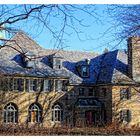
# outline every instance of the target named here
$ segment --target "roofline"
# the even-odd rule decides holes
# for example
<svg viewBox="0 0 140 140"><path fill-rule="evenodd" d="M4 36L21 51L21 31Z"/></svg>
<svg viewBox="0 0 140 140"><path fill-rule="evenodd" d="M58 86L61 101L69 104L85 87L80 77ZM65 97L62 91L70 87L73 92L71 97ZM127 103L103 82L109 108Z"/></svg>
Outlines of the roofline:
<svg viewBox="0 0 140 140"><path fill-rule="evenodd" d="M13 74L0 74L0 76L5 76L14 77L27 78L28 77L29 78L33 77L31 78L47 78L60 79L69 79L69 77L62 77L48 76L37 76L27 75Z"/></svg>

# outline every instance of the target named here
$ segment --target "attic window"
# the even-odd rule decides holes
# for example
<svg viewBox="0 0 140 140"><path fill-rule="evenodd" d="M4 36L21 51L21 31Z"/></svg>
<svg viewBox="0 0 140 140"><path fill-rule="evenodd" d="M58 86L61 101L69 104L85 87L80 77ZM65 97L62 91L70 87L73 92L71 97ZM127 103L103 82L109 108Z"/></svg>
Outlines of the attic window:
<svg viewBox="0 0 140 140"><path fill-rule="evenodd" d="M25 59L24 57L25 60L26 68L34 68L35 66L35 59L36 55L31 52L27 52L26 55Z"/></svg>
<svg viewBox="0 0 140 140"><path fill-rule="evenodd" d="M61 69L61 60L60 59L56 59L55 62L56 66L54 67L57 69Z"/></svg>
<svg viewBox="0 0 140 140"><path fill-rule="evenodd" d="M81 76L84 77L89 77L89 66L85 65L86 66L82 66L81 69Z"/></svg>
<svg viewBox="0 0 140 140"><path fill-rule="evenodd" d="M130 99L131 97L131 95L130 88L121 88L120 91L120 98L121 100Z"/></svg>

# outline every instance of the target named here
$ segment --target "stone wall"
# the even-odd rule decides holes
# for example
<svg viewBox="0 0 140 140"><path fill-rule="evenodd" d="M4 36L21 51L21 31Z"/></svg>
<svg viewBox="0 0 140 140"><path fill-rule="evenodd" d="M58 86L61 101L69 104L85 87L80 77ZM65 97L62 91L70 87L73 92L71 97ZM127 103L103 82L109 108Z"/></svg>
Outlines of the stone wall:
<svg viewBox="0 0 140 140"><path fill-rule="evenodd" d="M140 82L140 38L137 36L133 36L135 37L131 37L128 41L128 68L129 74L135 81Z"/></svg>
<svg viewBox="0 0 140 140"><path fill-rule="evenodd" d="M127 88L128 86L113 86L112 89L112 118L113 116L112 121L117 121L120 126L130 127L135 126L136 126L140 127L140 88L138 87L133 86L129 86L130 90L131 94L131 98L130 99L126 99L122 100L120 98L120 89L123 88ZM131 112L131 121L128 123L124 123L120 122L120 111L122 110L130 110Z"/></svg>

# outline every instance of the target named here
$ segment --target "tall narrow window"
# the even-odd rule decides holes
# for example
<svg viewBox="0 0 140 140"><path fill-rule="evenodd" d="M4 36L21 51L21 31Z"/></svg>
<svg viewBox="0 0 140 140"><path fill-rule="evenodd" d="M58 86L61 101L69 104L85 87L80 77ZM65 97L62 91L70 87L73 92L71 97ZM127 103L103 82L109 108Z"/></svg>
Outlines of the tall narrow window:
<svg viewBox="0 0 140 140"><path fill-rule="evenodd" d="M46 80L48 79L44 80L44 86L43 91L46 92L44 91L48 92L52 91L53 87L53 81L51 80Z"/></svg>
<svg viewBox="0 0 140 140"><path fill-rule="evenodd" d="M29 82L29 90L30 92L34 91L35 87L35 81L36 83L35 79L30 79Z"/></svg>
<svg viewBox="0 0 140 140"><path fill-rule="evenodd" d="M55 105L54 107L53 105L52 112L52 121L57 122L59 122L63 120L63 111L61 107L59 106L61 105Z"/></svg>
<svg viewBox="0 0 140 140"><path fill-rule="evenodd" d="M84 96L85 90L85 88L79 88L79 96Z"/></svg>
<svg viewBox="0 0 140 140"><path fill-rule="evenodd" d="M81 76L84 77L89 77L89 66L85 65L86 66L82 66L81 69Z"/></svg>
<svg viewBox="0 0 140 140"><path fill-rule="evenodd" d="M31 104L29 108L29 122L37 123L41 123L42 119L42 109L40 105L33 103L35 104Z"/></svg>
<svg viewBox="0 0 140 140"><path fill-rule="evenodd" d="M88 91L88 96L95 96L95 92L93 88L89 88Z"/></svg>
<svg viewBox="0 0 140 140"><path fill-rule="evenodd" d="M67 91L67 85L68 81L66 80L56 80L55 83L55 91L61 92L62 91Z"/></svg>
<svg viewBox="0 0 140 140"><path fill-rule="evenodd" d="M107 89L105 88L101 88L100 92L100 96L103 97L105 97L107 94Z"/></svg>
<svg viewBox="0 0 140 140"><path fill-rule="evenodd" d="M131 93L129 89L130 88L121 88L120 91L120 99L122 100L126 99L130 99L131 97Z"/></svg>
<svg viewBox="0 0 140 140"><path fill-rule="evenodd" d="M18 79L14 78L13 81L13 89L14 91L18 91L19 89L19 83Z"/></svg>
<svg viewBox="0 0 140 140"><path fill-rule="evenodd" d="M24 85L24 80L20 78L13 78L13 83L12 81L13 87L11 88L15 91L23 91L24 89L23 85L24 87L23 83Z"/></svg>
<svg viewBox="0 0 140 140"><path fill-rule="evenodd" d="M61 60L57 58L56 60L55 58L55 68L57 69L61 69Z"/></svg>
<svg viewBox="0 0 140 140"><path fill-rule="evenodd" d="M26 79L26 91L31 92L37 91L37 79Z"/></svg>
<svg viewBox="0 0 140 140"><path fill-rule="evenodd" d="M16 105L12 103L10 103L4 107L4 122L7 123L17 123L18 121L18 110Z"/></svg>
<svg viewBox="0 0 140 140"><path fill-rule="evenodd" d="M120 121L123 122L127 122L127 123L131 121L131 111L129 110L123 110L121 111L120 112Z"/></svg>

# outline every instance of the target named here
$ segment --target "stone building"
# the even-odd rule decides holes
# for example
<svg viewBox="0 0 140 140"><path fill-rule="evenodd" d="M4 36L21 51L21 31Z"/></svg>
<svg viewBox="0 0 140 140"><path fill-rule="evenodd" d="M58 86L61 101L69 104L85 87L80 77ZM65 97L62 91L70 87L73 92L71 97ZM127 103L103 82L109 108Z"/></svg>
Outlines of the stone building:
<svg viewBox="0 0 140 140"><path fill-rule="evenodd" d="M32 125L37 124L46 127L87 127L94 127L103 126L114 121L119 125L128 127L135 126L139 126L140 120L140 95L139 90L140 74L139 70L140 44L139 37L133 37L128 40L128 54L123 51L117 50L101 54L90 52L67 51L52 49L45 49L41 47L23 32L17 32L10 41L5 42L5 47L0 49L0 124L25 124Z"/></svg>

